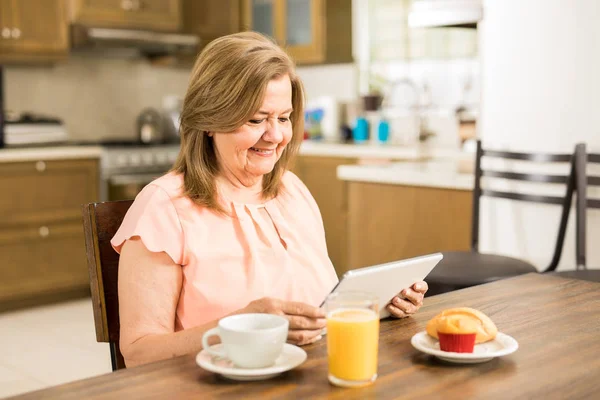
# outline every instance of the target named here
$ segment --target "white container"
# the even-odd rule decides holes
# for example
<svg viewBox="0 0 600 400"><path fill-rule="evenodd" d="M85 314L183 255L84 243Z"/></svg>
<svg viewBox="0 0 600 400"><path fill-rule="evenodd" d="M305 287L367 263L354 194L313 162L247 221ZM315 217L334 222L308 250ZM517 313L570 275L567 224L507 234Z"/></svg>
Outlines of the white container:
<svg viewBox="0 0 600 400"><path fill-rule="evenodd" d="M320 128L323 139L327 141L337 141L341 140L341 135L340 131L341 127L340 110L340 105L334 97L326 96L313 99L307 102L305 112L311 112L317 110L321 110L323 113L323 117L320 124Z"/></svg>

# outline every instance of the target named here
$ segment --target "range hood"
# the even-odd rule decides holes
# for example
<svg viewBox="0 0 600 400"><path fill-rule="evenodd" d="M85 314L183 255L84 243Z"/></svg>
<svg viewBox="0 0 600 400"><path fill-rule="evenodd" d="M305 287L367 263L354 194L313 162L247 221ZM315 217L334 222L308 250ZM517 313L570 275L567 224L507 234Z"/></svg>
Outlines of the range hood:
<svg viewBox="0 0 600 400"><path fill-rule="evenodd" d="M195 55L199 49L200 40L198 36L189 34L169 33L141 30L95 27L73 24L71 28L72 45L74 49L107 49L116 48L120 49L125 48L138 50L142 54L146 56L185 55Z"/></svg>
<svg viewBox="0 0 600 400"><path fill-rule="evenodd" d="M410 27L457 27L476 28L478 23L483 17L482 0L417 0L412 3L408 18L408 23Z"/></svg>

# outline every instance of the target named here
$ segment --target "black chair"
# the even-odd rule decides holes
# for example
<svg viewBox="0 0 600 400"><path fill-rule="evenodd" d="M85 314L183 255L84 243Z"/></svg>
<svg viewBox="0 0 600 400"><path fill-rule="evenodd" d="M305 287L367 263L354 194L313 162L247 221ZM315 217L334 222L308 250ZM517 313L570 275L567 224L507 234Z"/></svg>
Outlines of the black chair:
<svg viewBox="0 0 600 400"><path fill-rule="evenodd" d="M533 272L539 272L535 266L523 260L501 255L480 253L478 248L479 244L479 228L480 198L484 196L521 201L560 205L562 209L554 251L551 262L543 272L554 271L560 261L575 183L575 166L573 154L545 154L523 153L488 150L483 149L480 140L477 145L475 168L475 182L473 194L472 232L471 251L443 252L444 258L425 280L429 286L428 296L434 295L490 282ZM570 171L568 175L560 175L508 172L482 168L482 157L537 163L569 163ZM481 183L482 177L537 183L565 184L564 196L550 196L501 191L482 188Z"/></svg>
<svg viewBox="0 0 600 400"><path fill-rule="evenodd" d="M586 253L587 213L588 208L600 209L600 199L590 199L587 195L587 190L588 186L600 186L600 176L589 176L587 172L588 163L593 164L600 164L600 154L587 153L585 144L577 144L575 152L575 160L576 180L575 189L577 194L576 205L576 270L555 272L554 275L591 281L600 282L600 269L587 269Z"/></svg>

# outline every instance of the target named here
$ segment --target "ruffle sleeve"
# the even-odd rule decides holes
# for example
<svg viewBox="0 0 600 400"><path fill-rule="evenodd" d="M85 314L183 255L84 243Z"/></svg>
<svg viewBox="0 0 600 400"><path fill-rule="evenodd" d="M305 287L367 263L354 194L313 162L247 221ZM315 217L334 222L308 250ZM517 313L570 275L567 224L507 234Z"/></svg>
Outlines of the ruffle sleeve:
<svg viewBox="0 0 600 400"><path fill-rule="evenodd" d="M167 192L159 186L150 184L139 193L127 213L120 227L110 243L119 254L125 241L133 237L139 237L150 252L165 252L177 264L182 265L184 257L184 235L177 211Z"/></svg>

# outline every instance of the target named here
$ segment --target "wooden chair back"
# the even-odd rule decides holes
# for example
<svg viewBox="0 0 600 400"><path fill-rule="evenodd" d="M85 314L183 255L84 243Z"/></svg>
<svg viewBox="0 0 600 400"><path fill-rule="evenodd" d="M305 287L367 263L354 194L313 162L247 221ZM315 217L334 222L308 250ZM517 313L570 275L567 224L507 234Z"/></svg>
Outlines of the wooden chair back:
<svg viewBox="0 0 600 400"><path fill-rule="evenodd" d="M110 241L120 226L126 213L132 204L132 200L84 204L82 208L84 233L92 299L97 342L106 342L110 343L111 358L113 371L125 368L125 363L119 348L120 325L119 320L118 288L118 274L119 254L112 248Z"/></svg>
<svg viewBox="0 0 600 400"><path fill-rule="evenodd" d="M560 205L562 209L554 251L550 265L542 272L554 271L558 265L562 252L573 195L576 177L575 166L575 153L561 154L512 152L483 149L480 139L477 143L473 199L472 238L471 247L473 252L478 252L479 238L480 198L484 196L521 201ZM534 173L524 173L501 171L482 167L482 157L538 163L568 163L570 167L569 173L565 175ZM564 196L553 196L494 190L482 188L482 177L494 178L535 183L546 183L565 184Z"/></svg>

